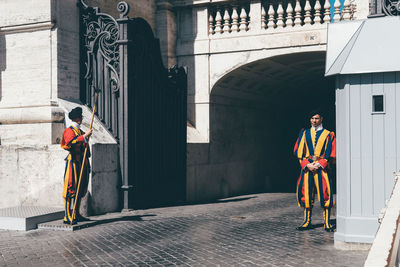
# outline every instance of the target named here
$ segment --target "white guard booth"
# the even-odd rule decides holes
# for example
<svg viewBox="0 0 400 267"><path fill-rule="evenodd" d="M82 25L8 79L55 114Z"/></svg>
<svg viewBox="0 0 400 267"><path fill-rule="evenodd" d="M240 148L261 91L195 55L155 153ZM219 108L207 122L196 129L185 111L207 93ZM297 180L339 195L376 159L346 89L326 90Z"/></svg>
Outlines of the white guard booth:
<svg viewBox="0 0 400 267"><path fill-rule="evenodd" d="M372 243L379 225L378 220L378 215L384 206L392 191L394 183L394 172L400 170L400 55L399 51L400 37L400 17L381 17L364 20L343 22L330 24L328 28L327 58L325 76L336 75L337 171L337 231L335 235L335 245L339 247L351 243Z"/></svg>

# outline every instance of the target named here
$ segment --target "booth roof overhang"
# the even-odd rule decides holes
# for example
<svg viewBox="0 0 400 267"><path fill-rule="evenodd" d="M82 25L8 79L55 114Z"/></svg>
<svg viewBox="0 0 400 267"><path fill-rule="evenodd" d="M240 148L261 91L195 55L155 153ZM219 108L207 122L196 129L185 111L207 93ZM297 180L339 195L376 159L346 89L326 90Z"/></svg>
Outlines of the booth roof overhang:
<svg viewBox="0 0 400 267"><path fill-rule="evenodd" d="M400 54L399 50L400 40L400 16L388 17L372 18L364 20L347 21L336 23L330 23L328 27L328 35L325 74L326 76L341 74L353 74L400 71Z"/></svg>

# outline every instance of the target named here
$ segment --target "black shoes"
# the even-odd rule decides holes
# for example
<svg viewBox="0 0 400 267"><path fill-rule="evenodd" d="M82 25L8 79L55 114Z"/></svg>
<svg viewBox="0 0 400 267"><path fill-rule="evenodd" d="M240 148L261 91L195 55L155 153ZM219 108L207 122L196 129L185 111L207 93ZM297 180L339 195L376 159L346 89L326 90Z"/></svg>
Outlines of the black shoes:
<svg viewBox="0 0 400 267"><path fill-rule="evenodd" d="M302 231L308 230L312 228L311 223L307 224L309 225L304 226L304 224L295 228L297 229L295 230Z"/></svg>

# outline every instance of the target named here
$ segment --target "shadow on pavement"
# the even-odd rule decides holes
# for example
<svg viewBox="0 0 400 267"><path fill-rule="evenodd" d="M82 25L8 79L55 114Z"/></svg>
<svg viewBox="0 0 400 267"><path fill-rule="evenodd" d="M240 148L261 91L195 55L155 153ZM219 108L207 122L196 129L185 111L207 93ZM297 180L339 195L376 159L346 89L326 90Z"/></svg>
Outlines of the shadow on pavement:
<svg viewBox="0 0 400 267"><path fill-rule="evenodd" d="M182 206L189 205L197 205L210 204L227 203L232 202L236 202L243 201L255 198L257 198L257 196L252 196L248 197L239 197L223 199L219 199L204 201L192 202L182 203Z"/></svg>
<svg viewBox="0 0 400 267"><path fill-rule="evenodd" d="M113 218L103 219L94 219L90 221L94 221L96 225L104 224L109 223L121 221L143 221L142 217L153 217L158 215L152 214L147 214L145 215L139 215L125 216Z"/></svg>

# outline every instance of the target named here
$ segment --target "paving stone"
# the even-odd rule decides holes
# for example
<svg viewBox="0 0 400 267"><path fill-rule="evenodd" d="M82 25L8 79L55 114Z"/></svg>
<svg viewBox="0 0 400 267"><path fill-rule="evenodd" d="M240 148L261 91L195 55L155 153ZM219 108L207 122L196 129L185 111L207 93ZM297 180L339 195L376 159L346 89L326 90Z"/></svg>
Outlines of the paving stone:
<svg viewBox="0 0 400 267"><path fill-rule="evenodd" d="M347 266L362 266L367 256L367 251L344 251L335 249L333 243L333 233L326 233L321 226L322 222L322 211L320 207L314 208L313 223L320 226L309 231L301 232L294 230L302 221L302 210L296 206L295 194L259 194L226 199L220 202L198 205L189 205L108 214L90 218L97 223L78 231L57 231L40 229L27 232L7 231L0 231L0 266L30 265L35 266L196 266Z"/></svg>

